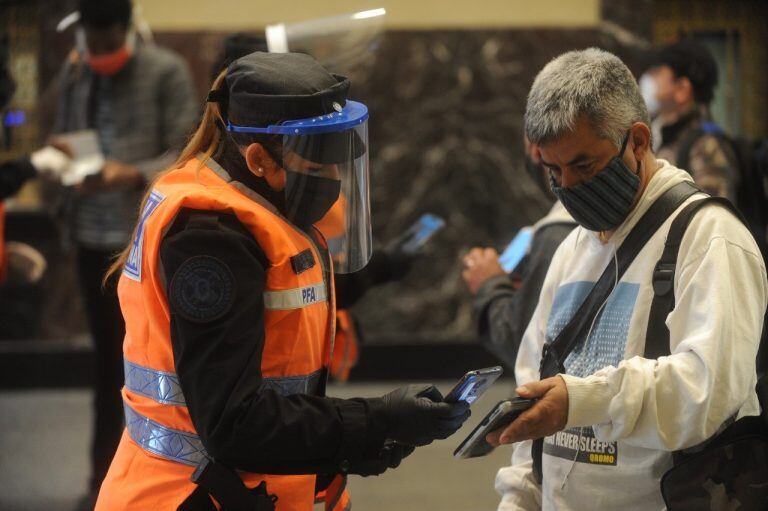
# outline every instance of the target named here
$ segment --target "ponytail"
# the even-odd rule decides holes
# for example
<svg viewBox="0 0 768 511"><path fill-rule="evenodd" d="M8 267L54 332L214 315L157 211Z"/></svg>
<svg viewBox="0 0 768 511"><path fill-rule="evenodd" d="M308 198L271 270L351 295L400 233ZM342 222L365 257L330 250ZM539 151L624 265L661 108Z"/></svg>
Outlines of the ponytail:
<svg viewBox="0 0 768 511"><path fill-rule="evenodd" d="M201 121L177 159L171 167L160 173L152 180L141 202L139 212L143 211L154 183L170 171L181 167L200 153L204 154L201 160L200 169L208 161L221 145L224 136L223 129L224 123L219 103L215 102L207 102ZM130 252L133 240L136 236L137 224L127 247L116 257L104 276L102 284L105 285L110 278L122 270ZM212 90L220 90L226 76L226 70L223 70L213 82Z"/></svg>

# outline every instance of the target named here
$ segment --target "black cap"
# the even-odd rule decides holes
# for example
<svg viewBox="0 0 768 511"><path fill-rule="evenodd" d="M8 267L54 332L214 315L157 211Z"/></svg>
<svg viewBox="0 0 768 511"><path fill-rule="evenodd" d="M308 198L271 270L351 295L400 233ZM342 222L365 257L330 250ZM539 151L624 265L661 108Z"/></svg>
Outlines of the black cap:
<svg viewBox="0 0 768 511"><path fill-rule="evenodd" d="M308 118L328 114L345 105L350 84L347 78L330 73L309 55L298 53L275 53L255 52L235 60L229 65L226 77L228 91L227 106L227 117L232 124L247 126L263 126L281 121Z"/></svg>
<svg viewBox="0 0 768 511"><path fill-rule="evenodd" d="M666 46L657 51L654 56L652 66L668 65L678 78L685 77L691 82L696 103L708 104L712 101L718 80L718 74L717 63L708 49L702 44L693 40L687 39Z"/></svg>

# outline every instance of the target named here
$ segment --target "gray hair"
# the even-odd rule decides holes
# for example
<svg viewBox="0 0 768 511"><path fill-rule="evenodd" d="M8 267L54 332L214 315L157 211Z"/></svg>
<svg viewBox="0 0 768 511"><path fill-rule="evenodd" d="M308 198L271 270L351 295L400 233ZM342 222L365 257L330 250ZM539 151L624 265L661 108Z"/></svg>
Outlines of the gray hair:
<svg viewBox="0 0 768 511"><path fill-rule="evenodd" d="M619 149L627 131L634 122L642 122L650 126L650 118L636 81L629 69L619 58L608 52L595 48L568 52L549 62L538 74L529 93L525 116L525 131L532 143L540 144L552 142L575 129L578 118L584 113L600 137L610 140Z"/></svg>

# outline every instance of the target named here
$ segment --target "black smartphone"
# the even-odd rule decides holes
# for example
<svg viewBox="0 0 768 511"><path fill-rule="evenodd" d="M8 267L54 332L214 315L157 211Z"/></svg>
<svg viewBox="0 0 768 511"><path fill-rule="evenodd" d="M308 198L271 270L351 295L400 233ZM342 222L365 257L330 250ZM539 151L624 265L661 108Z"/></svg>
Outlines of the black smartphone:
<svg viewBox="0 0 768 511"><path fill-rule="evenodd" d="M494 450L494 447L485 440L487 434L508 425L512 422L523 412L528 409L535 403L534 399L516 398L499 402L483 419L454 451L454 457L464 459L485 456Z"/></svg>
<svg viewBox="0 0 768 511"><path fill-rule="evenodd" d="M466 401L470 405L498 379L503 371L501 365L467 372L449 392L444 399L445 402L454 403L460 401Z"/></svg>
<svg viewBox="0 0 768 511"><path fill-rule="evenodd" d="M422 216L400 236L399 236L394 245L398 250L407 254L413 254L417 252L440 230L445 226L445 220L431 213L427 213Z"/></svg>

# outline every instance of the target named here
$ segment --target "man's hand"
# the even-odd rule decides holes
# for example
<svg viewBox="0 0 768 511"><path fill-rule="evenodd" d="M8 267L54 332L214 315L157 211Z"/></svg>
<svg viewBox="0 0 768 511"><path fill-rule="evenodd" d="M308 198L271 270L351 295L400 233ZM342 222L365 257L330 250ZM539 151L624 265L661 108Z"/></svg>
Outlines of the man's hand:
<svg viewBox="0 0 768 511"><path fill-rule="evenodd" d="M92 176L88 176L77 188L81 193L91 193L108 189L138 187L143 181L143 177L137 168L131 165L114 160L108 159L105 164L100 173Z"/></svg>
<svg viewBox="0 0 768 511"><path fill-rule="evenodd" d="M142 182L143 178L138 169L134 166L117 161L107 159L101 173L103 186L110 188L112 187L137 186Z"/></svg>
<svg viewBox="0 0 768 511"><path fill-rule="evenodd" d="M475 295L483 284L489 279L497 276L506 275L499 262L499 254L495 249L489 248L484 248L475 247L463 259L464 268L462 276L471 293Z"/></svg>
<svg viewBox="0 0 768 511"><path fill-rule="evenodd" d="M486 437L486 441L494 446L541 438L555 433L565 428L568 416L568 396L567 387L562 377L556 376L536 382L529 383L516 389L517 394L524 398L534 398L539 399L532 407L523 413L504 429L500 429L490 433Z"/></svg>

